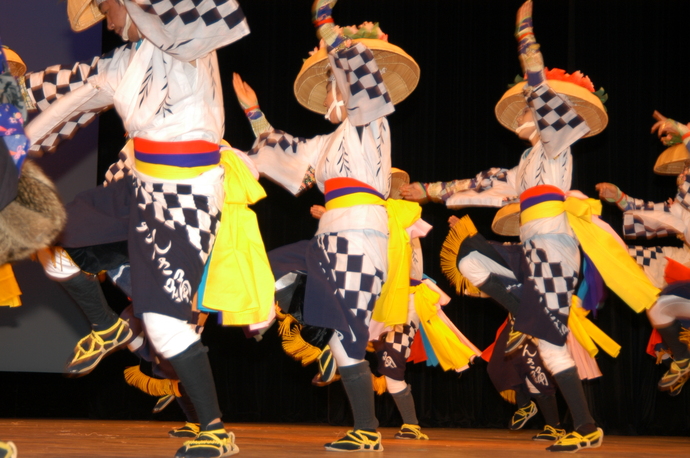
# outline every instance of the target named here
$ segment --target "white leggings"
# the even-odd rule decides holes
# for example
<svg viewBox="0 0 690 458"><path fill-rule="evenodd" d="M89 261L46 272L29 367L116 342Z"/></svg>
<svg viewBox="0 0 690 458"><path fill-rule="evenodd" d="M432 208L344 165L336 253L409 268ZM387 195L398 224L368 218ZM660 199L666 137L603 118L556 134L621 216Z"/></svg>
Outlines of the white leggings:
<svg viewBox="0 0 690 458"><path fill-rule="evenodd" d="M387 376L385 377L387 389L388 393L394 394L399 393L406 389L407 383L403 380L395 380Z"/></svg>
<svg viewBox="0 0 690 458"><path fill-rule="evenodd" d="M329 345L334 358L339 368L340 367L345 367L354 365L360 363L365 360L358 360L350 358L347 354L343 346L336 333L335 332L329 341Z"/></svg>
<svg viewBox="0 0 690 458"><path fill-rule="evenodd" d="M681 318L690 319L690 300L672 295L664 295L659 297L654 306L647 310L647 315L651 323L654 328L661 328L669 326L677 318Z"/></svg>
<svg viewBox="0 0 690 458"><path fill-rule="evenodd" d="M566 344L559 346L550 343L540 338L538 346L539 352L545 367L553 376L575 366L575 363Z"/></svg>
<svg viewBox="0 0 690 458"><path fill-rule="evenodd" d="M55 281L65 281L77 276L81 272L80 268L76 265L66 251L60 247L55 247L51 248L45 248L37 251L37 255L43 267L47 277Z"/></svg>
<svg viewBox="0 0 690 458"><path fill-rule="evenodd" d="M161 354L164 358L169 359L180 354L196 342L200 340L200 335L196 333L193 326L186 321L160 314L148 312L143 314L143 321L145 325L147 334L156 351Z"/></svg>
<svg viewBox="0 0 690 458"><path fill-rule="evenodd" d="M492 272L508 278L515 279L514 273L486 256L476 251L473 251L461 259L458 264L458 268L464 277L468 279L473 285L478 287L484 284Z"/></svg>

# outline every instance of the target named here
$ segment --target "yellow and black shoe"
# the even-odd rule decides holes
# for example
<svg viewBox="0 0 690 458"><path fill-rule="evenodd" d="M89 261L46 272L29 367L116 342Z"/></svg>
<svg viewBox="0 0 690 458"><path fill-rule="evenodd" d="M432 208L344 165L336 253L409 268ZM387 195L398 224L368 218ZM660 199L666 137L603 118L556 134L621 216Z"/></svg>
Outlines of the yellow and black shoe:
<svg viewBox="0 0 690 458"><path fill-rule="evenodd" d="M186 422L185 425L179 428L174 428L168 432L169 437L182 438L194 438L198 435L200 431L200 427L199 423L194 423Z"/></svg>
<svg viewBox="0 0 690 458"><path fill-rule="evenodd" d="M671 394L676 395L680 393L680 390L690 376L690 359L685 359L672 362L668 371L663 375L658 384L659 389L662 391L672 391Z"/></svg>
<svg viewBox="0 0 690 458"><path fill-rule="evenodd" d="M239 452L239 447L234 443L235 439L233 432L228 433L224 428L214 430L200 431L195 439L185 442L183 446L177 451L175 458L214 458L230 456Z"/></svg>
<svg viewBox="0 0 690 458"><path fill-rule="evenodd" d="M601 428L597 428L597 430L584 436L576 431L574 431L558 439L556 443L546 448L547 451L556 452L568 452L572 453L587 448L596 448L602 446L604 434Z"/></svg>
<svg viewBox="0 0 690 458"><path fill-rule="evenodd" d="M331 451L344 452L367 451L379 452L383 450L380 433L362 430L351 430L342 438L330 443L325 444L326 450Z"/></svg>
<svg viewBox="0 0 690 458"><path fill-rule="evenodd" d="M6 442L0 441L0 458L13 458L17 457L18 452L16 447L14 443L10 441Z"/></svg>
<svg viewBox="0 0 690 458"><path fill-rule="evenodd" d="M66 376L77 377L83 376L91 372L105 356L127 345L133 339L133 334L129 327L128 323L122 319L118 319L118 321L110 328L106 330L97 332L93 331L78 342L68 363L65 369Z"/></svg>
<svg viewBox="0 0 690 458"><path fill-rule="evenodd" d="M555 428L549 425L545 425L543 430L532 437L532 440L537 441L556 441L562 437L566 435L566 430L562 429Z"/></svg>
<svg viewBox="0 0 690 458"><path fill-rule="evenodd" d="M429 437L425 434L421 432L421 427L417 425L403 424L400 430L393 436L397 439L402 439L425 440L429 440Z"/></svg>
<svg viewBox="0 0 690 458"><path fill-rule="evenodd" d="M532 418L538 411L536 403L532 401L527 405L518 409L513 415L510 422L509 429L514 431L523 428L528 420Z"/></svg>
<svg viewBox="0 0 690 458"><path fill-rule="evenodd" d="M340 379L340 376L337 371L337 364L332 354L330 346L326 345L319 355L316 361L318 366L319 372L312 380L312 384L322 387L334 382Z"/></svg>

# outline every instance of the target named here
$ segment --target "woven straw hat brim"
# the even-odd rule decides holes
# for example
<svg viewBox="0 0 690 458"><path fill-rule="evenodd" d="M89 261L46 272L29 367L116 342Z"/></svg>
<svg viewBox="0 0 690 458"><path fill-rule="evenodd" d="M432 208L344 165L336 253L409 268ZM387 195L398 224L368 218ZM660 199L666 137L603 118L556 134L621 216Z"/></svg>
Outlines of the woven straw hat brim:
<svg viewBox="0 0 690 458"><path fill-rule="evenodd" d="M410 181L408 173L402 170L395 168L391 168L391 188L389 197L393 199L401 199L400 187L404 184L409 184Z"/></svg>
<svg viewBox="0 0 690 458"><path fill-rule="evenodd" d="M603 131L608 122L608 117L605 109L598 97L584 88L573 83L556 80L547 80L550 87L558 94L566 95L569 101L575 108L579 115L583 117L591 131L584 137L591 137ZM526 106L523 90L524 84L518 83L507 91L498 102L495 108L495 113L498 120L503 126L510 130L515 131L517 127L517 117Z"/></svg>
<svg viewBox="0 0 690 458"><path fill-rule="evenodd" d="M654 166L654 173L661 175L677 175L683 172L686 162L690 157L685 144L681 143L672 146L663 151L659 156Z"/></svg>
<svg viewBox="0 0 690 458"><path fill-rule="evenodd" d="M68 16L72 30L78 32L85 30L106 18L92 0L67 0L67 6Z"/></svg>
<svg viewBox="0 0 690 458"><path fill-rule="evenodd" d="M4 46L3 50L8 63L11 74L15 77L19 77L25 74L27 68L25 64L18 54L10 49Z"/></svg>
<svg viewBox="0 0 690 458"><path fill-rule="evenodd" d="M519 217L520 213L520 207L519 203L513 203L503 207L497 211L491 226L493 231L497 234L504 236L518 236L520 231Z"/></svg>
<svg viewBox="0 0 690 458"><path fill-rule="evenodd" d="M366 45L373 52L384 81L388 89L393 105L401 102L413 92L418 83L420 75L420 68L414 60L400 48L385 41L376 39L355 39L355 43L360 42ZM328 108L323 105L326 96L327 76L329 65L326 48L322 48L305 61L294 83L294 93L299 103L306 108L320 114L325 114Z"/></svg>

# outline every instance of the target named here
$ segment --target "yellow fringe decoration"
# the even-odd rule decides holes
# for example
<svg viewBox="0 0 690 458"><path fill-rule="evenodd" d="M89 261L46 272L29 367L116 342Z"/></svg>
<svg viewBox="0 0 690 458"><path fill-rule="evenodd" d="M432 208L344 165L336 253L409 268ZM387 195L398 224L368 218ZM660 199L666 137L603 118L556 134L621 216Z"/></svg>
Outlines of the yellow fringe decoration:
<svg viewBox="0 0 690 458"><path fill-rule="evenodd" d="M516 398L516 394L515 390L510 389L508 390L502 391L499 393L504 400L512 404L516 404L517 403Z"/></svg>
<svg viewBox="0 0 690 458"><path fill-rule="evenodd" d="M470 218L469 215L465 215L451 228L447 237L443 244L440 255L441 259L441 270L455 288L458 295L480 296L481 294L478 288L469 282L460 272L457 265L457 258L461 245L465 239L476 234L477 230Z"/></svg>
<svg viewBox="0 0 690 458"><path fill-rule="evenodd" d="M657 354L656 364L658 365L662 363L663 360L665 355L667 355L672 358L672 354L670 350L668 349L661 349Z"/></svg>
<svg viewBox="0 0 690 458"><path fill-rule="evenodd" d="M685 345L690 345L690 329L682 327L681 326L681 331L679 337L680 342L687 344Z"/></svg>
<svg viewBox="0 0 690 458"><path fill-rule="evenodd" d="M132 366L125 369L124 373L126 383L152 396L159 397L167 395L173 395L177 397L181 397L181 394L179 390L179 381L167 379L157 379L142 373L139 366Z"/></svg>
<svg viewBox="0 0 690 458"><path fill-rule="evenodd" d="M279 321L278 333L282 340L282 347L286 354L295 360L300 362L304 367L316 361L321 353L320 349L306 342L300 334L302 327L293 316L281 312L276 315Z"/></svg>
<svg viewBox="0 0 690 458"><path fill-rule="evenodd" d="M386 381L385 376L376 377L374 374L371 374L372 378L372 384L374 392L378 395L381 395L385 393L387 389L387 385Z"/></svg>

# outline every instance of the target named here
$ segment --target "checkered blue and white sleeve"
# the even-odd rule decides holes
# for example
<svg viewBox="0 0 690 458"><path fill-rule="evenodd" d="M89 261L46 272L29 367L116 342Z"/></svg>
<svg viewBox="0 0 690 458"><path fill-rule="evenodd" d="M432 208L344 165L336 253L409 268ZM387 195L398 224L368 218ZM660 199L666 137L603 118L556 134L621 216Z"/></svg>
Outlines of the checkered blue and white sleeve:
<svg viewBox="0 0 690 458"><path fill-rule="evenodd" d="M348 118L354 126L363 126L392 113L394 108L391 98L373 54L371 50L361 43L357 43L349 48L341 50L334 54L329 54L329 58L337 84L343 96L348 113Z"/></svg>
<svg viewBox="0 0 690 458"><path fill-rule="evenodd" d="M46 152L54 152L60 141L73 137L77 130L89 124L101 112L110 108L113 102L113 89L122 73L118 70L129 61L130 53L134 45L128 43L102 56L93 58L90 62L79 62L70 67L58 65L50 67L43 71L31 73L26 75L27 91L37 108L41 113L25 127L31 143L30 151L37 155Z"/></svg>
<svg viewBox="0 0 690 458"><path fill-rule="evenodd" d="M324 140L328 136L318 136L312 139L307 139L300 137L295 137L281 130L272 129L259 135L251 149L247 153L249 157L255 164L260 173L296 195L303 191L305 177L309 174L318 153L324 146Z"/></svg>
<svg viewBox="0 0 690 458"><path fill-rule="evenodd" d="M527 97L527 103L532 108L544 148L549 158L553 159L576 141L586 135L590 130L583 117L579 115L573 106L562 96L556 93L546 81L538 86L534 87Z"/></svg>

